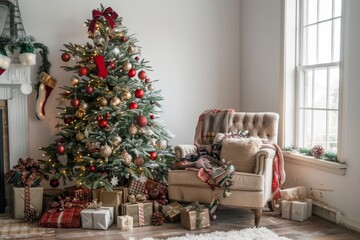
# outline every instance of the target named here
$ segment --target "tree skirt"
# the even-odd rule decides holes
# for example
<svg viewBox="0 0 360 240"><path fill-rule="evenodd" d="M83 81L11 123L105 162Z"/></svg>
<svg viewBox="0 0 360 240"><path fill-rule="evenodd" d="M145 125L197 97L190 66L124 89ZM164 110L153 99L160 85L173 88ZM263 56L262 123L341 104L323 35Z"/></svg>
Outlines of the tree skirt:
<svg viewBox="0 0 360 240"><path fill-rule="evenodd" d="M41 228L37 226L37 223L27 223L22 220L18 220L6 218L0 218L0 239L22 239L26 240L33 239L44 239L51 240L55 239L55 234L54 230L45 228Z"/></svg>
<svg viewBox="0 0 360 240"><path fill-rule="evenodd" d="M264 227L259 228L249 228L238 231L234 231L222 232L219 231L210 233L202 234L187 234L183 236L177 237L171 237L166 240L225 240L223 239L230 240L291 240L288 238L279 236L270 230ZM155 240L157 239L151 238L144 238L141 240Z"/></svg>

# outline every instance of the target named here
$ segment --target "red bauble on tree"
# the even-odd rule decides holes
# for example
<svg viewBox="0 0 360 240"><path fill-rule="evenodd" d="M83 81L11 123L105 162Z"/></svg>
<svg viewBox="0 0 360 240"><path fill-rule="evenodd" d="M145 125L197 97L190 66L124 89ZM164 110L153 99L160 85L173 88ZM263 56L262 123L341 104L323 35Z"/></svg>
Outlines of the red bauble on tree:
<svg viewBox="0 0 360 240"><path fill-rule="evenodd" d="M71 57L69 53L65 52L61 55L61 59L65 62L68 62L69 61Z"/></svg>
<svg viewBox="0 0 360 240"><path fill-rule="evenodd" d="M54 188L58 187L60 183L58 179L54 178L50 180L50 186Z"/></svg>
<svg viewBox="0 0 360 240"><path fill-rule="evenodd" d="M156 151L153 151L149 153L150 156L148 157L152 160L155 160L156 159L158 154L157 153Z"/></svg>
<svg viewBox="0 0 360 240"><path fill-rule="evenodd" d="M88 75L89 71L90 70L86 67L81 67L79 70L79 75L81 76Z"/></svg>
<svg viewBox="0 0 360 240"><path fill-rule="evenodd" d="M135 92L135 97L140 98L142 98L144 95L144 91L143 90L139 88L140 89L136 89Z"/></svg>
<svg viewBox="0 0 360 240"><path fill-rule="evenodd" d="M64 121L65 124L70 124L72 122L73 118L71 117L65 117L63 121Z"/></svg>
<svg viewBox="0 0 360 240"><path fill-rule="evenodd" d="M107 119L110 119L111 117L111 115L108 111L105 115L106 120Z"/></svg>
<svg viewBox="0 0 360 240"><path fill-rule="evenodd" d="M147 73L143 70L141 70L138 74L138 78L142 80L146 79L147 77Z"/></svg>
<svg viewBox="0 0 360 240"><path fill-rule="evenodd" d="M123 35L120 39L121 42L126 42L127 40L128 39L124 36Z"/></svg>
<svg viewBox="0 0 360 240"><path fill-rule="evenodd" d="M111 69L115 69L116 66L114 62L109 62L108 65Z"/></svg>
<svg viewBox="0 0 360 240"><path fill-rule="evenodd" d="M151 114L150 117L150 119L153 119L151 120L155 119L155 115L153 114Z"/></svg>
<svg viewBox="0 0 360 240"><path fill-rule="evenodd" d="M56 151L57 153L62 155L63 154L65 153L65 146L61 144L58 144L56 147Z"/></svg>
<svg viewBox="0 0 360 240"><path fill-rule="evenodd" d="M131 78L136 76L136 71L133 67L132 69L130 69L128 73L128 77L130 77Z"/></svg>
<svg viewBox="0 0 360 240"><path fill-rule="evenodd" d="M89 168L90 173L91 172L95 172L96 168L94 165L91 165Z"/></svg>
<svg viewBox="0 0 360 240"><path fill-rule="evenodd" d="M102 119L98 121L98 126L101 128L106 128L108 125L108 121L106 119Z"/></svg>
<svg viewBox="0 0 360 240"><path fill-rule="evenodd" d="M94 91L94 87L90 85L86 87L86 93L88 94L92 94Z"/></svg>
<svg viewBox="0 0 360 240"><path fill-rule="evenodd" d="M149 120L145 117L147 116L141 115L140 115L136 118L136 122L139 127L145 127L147 125L148 121Z"/></svg>
<svg viewBox="0 0 360 240"><path fill-rule="evenodd" d="M137 109L138 108L138 104L135 102L131 102L129 105L129 109Z"/></svg>
<svg viewBox="0 0 360 240"><path fill-rule="evenodd" d="M74 108L78 108L80 104L80 100L76 98L74 98L71 100L71 104Z"/></svg>
<svg viewBox="0 0 360 240"><path fill-rule="evenodd" d="M102 116L98 116L97 115L96 120L99 121L104 118Z"/></svg>

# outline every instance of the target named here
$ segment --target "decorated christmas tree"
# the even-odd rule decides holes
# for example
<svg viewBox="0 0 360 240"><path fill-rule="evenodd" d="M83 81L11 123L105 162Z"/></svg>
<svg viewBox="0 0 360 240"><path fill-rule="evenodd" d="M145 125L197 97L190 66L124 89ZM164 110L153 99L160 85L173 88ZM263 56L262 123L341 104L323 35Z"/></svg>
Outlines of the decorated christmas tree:
<svg viewBox="0 0 360 240"><path fill-rule="evenodd" d="M44 165L44 169L54 174L50 185L57 186L59 179L68 180L76 180L78 185L95 188L104 186L109 190L124 180L134 177L147 177L162 181L167 177L169 163L173 161L173 152L167 141L173 136L159 119L159 114L162 110L161 102L163 98L160 90L155 89L155 81L148 76L151 69L146 60L141 58L136 38L128 33L127 28L122 25L122 18L114 11L110 7L105 9L101 4L101 9L93 10L92 19L85 22L88 29L88 38L92 39L92 43L80 44L64 44L65 48L60 58L66 63L63 69L75 73L70 81L72 85L62 87L59 109L58 137L53 144L39 149L44 151L45 160L40 160Z"/></svg>

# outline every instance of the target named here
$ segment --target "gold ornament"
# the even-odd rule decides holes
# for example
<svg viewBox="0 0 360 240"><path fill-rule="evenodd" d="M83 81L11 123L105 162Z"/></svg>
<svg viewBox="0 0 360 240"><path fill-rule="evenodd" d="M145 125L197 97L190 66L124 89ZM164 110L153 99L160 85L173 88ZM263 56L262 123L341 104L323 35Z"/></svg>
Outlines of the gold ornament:
<svg viewBox="0 0 360 240"><path fill-rule="evenodd" d="M74 87L77 87L79 83L79 79L77 77L73 76L71 79L71 82Z"/></svg>
<svg viewBox="0 0 360 240"><path fill-rule="evenodd" d="M87 110L89 106L86 102L81 102L79 106L79 108L83 110Z"/></svg>
<svg viewBox="0 0 360 240"><path fill-rule="evenodd" d="M119 136L115 136L112 140L112 141L115 146L119 145L122 141L122 138L118 135Z"/></svg>
<svg viewBox="0 0 360 240"><path fill-rule="evenodd" d="M130 62L126 61L125 63L124 61L123 68L124 70L128 71L132 68L132 64Z"/></svg>
<svg viewBox="0 0 360 240"><path fill-rule="evenodd" d="M127 166L131 164L132 158L132 156L125 150L123 150L120 156L121 161L126 165L127 165Z"/></svg>
<svg viewBox="0 0 360 240"><path fill-rule="evenodd" d="M106 106L107 106L108 102L108 100L106 98L102 97L98 99L98 104L103 107Z"/></svg>
<svg viewBox="0 0 360 240"><path fill-rule="evenodd" d="M138 130L136 126L135 125L131 125L130 127L129 125L128 131L130 135L134 135L137 134Z"/></svg>
<svg viewBox="0 0 360 240"><path fill-rule="evenodd" d="M158 139L155 144L155 147L160 150L165 150L167 146L167 141L162 139Z"/></svg>
<svg viewBox="0 0 360 240"><path fill-rule="evenodd" d="M100 150L101 155L104 157L106 162L108 161L108 157L110 156L112 152L112 148L108 145L106 143L106 145L101 147Z"/></svg>
<svg viewBox="0 0 360 240"><path fill-rule="evenodd" d="M122 89L121 94L121 99L122 101L126 101L130 99L131 99L131 94L129 90L127 89Z"/></svg>
<svg viewBox="0 0 360 240"><path fill-rule="evenodd" d="M115 97L111 99L110 104L114 106L118 106L121 102L121 100L117 97Z"/></svg>
<svg viewBox="0 0 360 240"><path fill-rule="evenodd" d="M84 140L85 139L85 135L84 134L79 132L79 133L76 134L76 140L80 142Z"/></svg>
<svg viewBox="0 0 360 240"><path fill-rule="evenodd" d="M146 89L150 91L153 91L154 89L154 85L152 83L148 83L146 86Z"/></svg>
<svg viewBox="0 0 360 240"><path fill-rule="evenodd" d="M80 162L83 161L82 155L79 153L78 153L74 155L74 159L76 162Z"/></svg>
<svg viewBox="0 0 360 240"><path fill-rule="evenodd" d="M80 119L84 118L84 117L86 113L86 111L82 109L80 109L76 111L75 116Z"/></svg>

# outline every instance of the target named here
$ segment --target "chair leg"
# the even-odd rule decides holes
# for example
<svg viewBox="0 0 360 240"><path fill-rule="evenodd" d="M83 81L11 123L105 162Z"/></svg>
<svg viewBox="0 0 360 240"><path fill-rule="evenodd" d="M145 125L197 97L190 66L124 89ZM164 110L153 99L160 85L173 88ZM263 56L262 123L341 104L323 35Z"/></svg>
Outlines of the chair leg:
<svg viewBox="0 0 360 240"><path fill-rule="evenodd" d="M252 209L254 213L255 225L257 227L259 227L259 224L262 213L262 208L258 208L256 209Z"/></svg>

